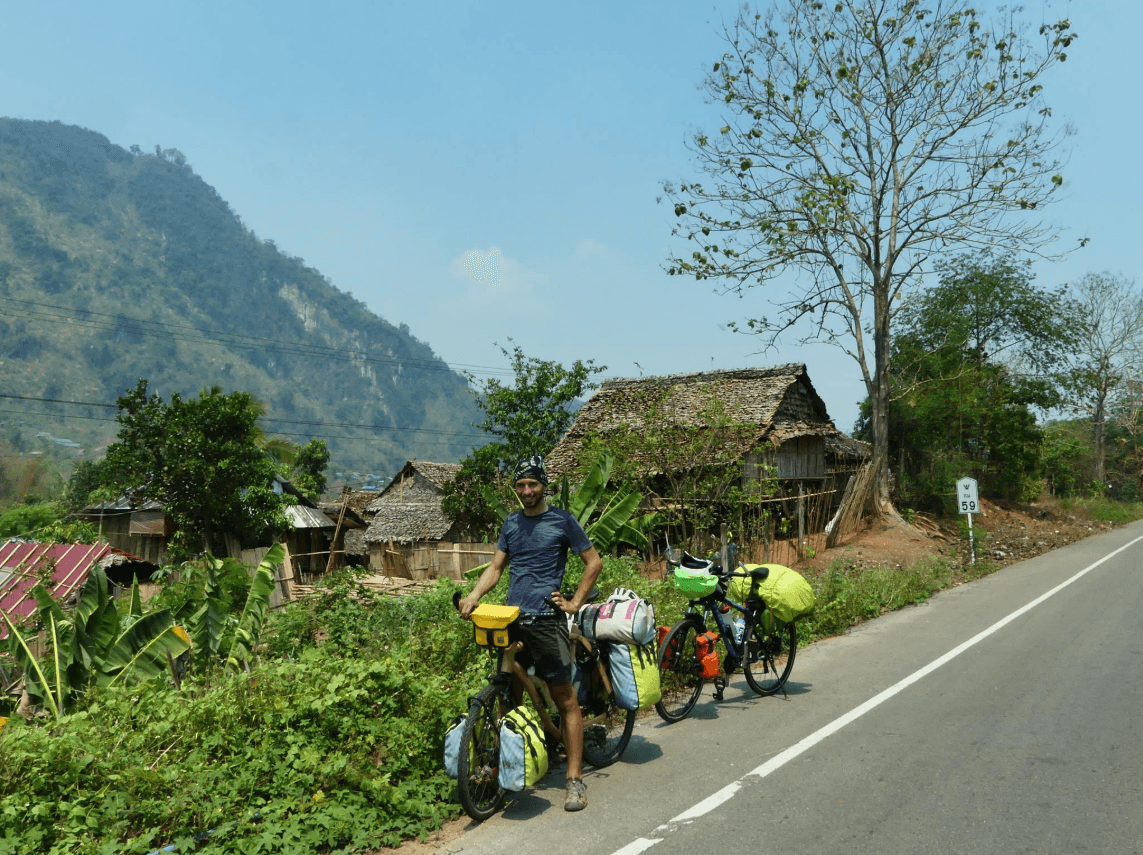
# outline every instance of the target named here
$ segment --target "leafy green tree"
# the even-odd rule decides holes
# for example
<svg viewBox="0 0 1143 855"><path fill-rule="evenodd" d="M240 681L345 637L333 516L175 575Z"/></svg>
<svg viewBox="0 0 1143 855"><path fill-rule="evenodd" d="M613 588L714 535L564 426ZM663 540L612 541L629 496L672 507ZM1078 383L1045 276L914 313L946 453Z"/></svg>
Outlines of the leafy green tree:
<svg viewBox="0 0 1143 855"><path fill-rule="evenodd" d="M903 307L893 350L893 385L898 391L891 405L891 453L898 462L900 497L915 507L940 507L953 482L972 472L989 495L1019 499L1039 490L1042 440L1031 408L1050 409L1061 401L1053 372L1076 345L1085 328L1078 309L1062 292L1035 288L1030 271L1011 257L986 255L962 256L939 264L940 284L914 296ZM864 422L857 433L869 436L869 423ZM871 409L867 400L862 413L867 419Z"/></svg>
<svg viewBox="0 0 1143 855"><path fill-rule="evenodd" d="M505 466L513 465L520 458L538 453L544 454L553 449L575 418L575 404L597 385L591 381L591 376L606 370L606 366L596 366L592 360L576 360L569 369L555 362L526 356L520 347L514 344L511 352L501 346L501 352L510 359L515 378L512 386L508 386L495 379L479 381L471 374L467 375L477 386L477 404L485 416L484 421L477 426L497 439Z"/></svg>
<svg viewBox="0 0 1143 855"><path fill-rule="evenodd" d="M509 495L510 491L505 483L505 474L501 471L504 457L503 445L491 443L472 452L463 462L455 478L443 487L442 509L447 516L472 535L478 537L492 537L500 519L485 496L485 490L491 490L501 502L514 501Z"/></svg>
<svg viewBox="0 0 1143 855"><path fill-rule="evenodd" d="M141 379L135 389L118 399L119 440L108 447L105 463L113 486L138 500L157 500L177 528L170 549L176 559L202 552L216 552L223 544L221 538L228 534L248 543L289 527L282 510L290 499L274 493L271 488L276 471L274 463L260 450L257 408L249 394L238 392L225 395L206 389L198 398L185 400L176 392L168 403L148 391L147 381Z"/></svg>
<svg viewBox="0 0 1143 855"><path fill-rule="evenodd" d="M870 403L869 424L873 447L870 509L889 513L890 411L893 389L891 348L894 318L905 295L947 247L977 250L996 248L1043 254L1058 234L1040 214L1063 182L1056 152L1064 134L1053 132L1042 96L1044 75L1062 60L1075 35L1066 19L1039 27L1042 45L1036 50L1014 17L988 27L965 0L923 4L914 0L779 0L765 16L744 11L722 32L728 47L701 85L725 115L717 133L697 132L689 148L707 178L664 187L678 220L674 233L692 242L693 252L670 258L668 272L723 282L724 291L739 294L778 279L790 286L787 297L774 300L779 316L754 318L744 326L772 343L793 326L810 327L804 338L836 343L860 365Z"/></svg>
<svg viewBox="0 0 1143 855"><path fill-rule="evenodd" d="M929 357L936 356L946 374L961 365L1006 364L1024 376L1041 382L1045 410L1058 404L1058 396L1047 386L1055 386L1051 371L1067 363L1069 353L1082 343L1086 330L1082 306L1067 297L1066 289L1044 290L1033 285L1034 276L1028 265L1010 254L998 256L987 252L966 254L935 263L939 285L917 293L903 305L898 322L900 332L894 345L895 389L905 391L911 366L917 365L922 373L932 372Z"/></svg>
<svg viewBox="0 0 1143 855"><path fill-rule="evenodd" d="M314 438L299 449L294 460L290 477L291 482L306 496L313 501L318 501L326 489L326 478L325 471L330 459L330 453L324 440Z"/></svg>
<svg viewBox="0 0 1143 855"><path fill-rule="evenodd" d="M58 521L60 517L60 511L56 505L49 503L35 503L18 505L0 513L0 538L21 537L32 536L38 530Z"/></svg>
<svg viewBox="0 0 1143 855"><path fill-rule="evenodd" d="M74 467L66 485L63 498L66 507L73 512L80 510L90 504L90 498L92 493L105 486L107 479L105 461L82 460Z"/></svg>
<svg viewBox="0 0 1143 855"><path fill-rule="evenodd" d="M509 495L504 480L518 460L533 454L545 455L556 445L574 419L577 401L596 386L591 380L591 376L606 370L606 366L596 366L592 360L576 360L569 369L555 362L526 356L520 347L514 344L511 352L501 346L502 353L510 359L515 378L511 387L495 379L480 382L471 374L467 375L476 388L477 404L484 414L484 421L477 426L497 440L473 451L463 462L458 476L444 488L443 510L450 518L466 527L474 535L490 535L498 519L485 502L482 487L492 485Z"/></svg>
<svg viewBox="0 0 1143 855"><path fill-rule="evenodd" d="M1119 388L1115 406L1112 412L1112 425L1109 436L1117 453L1119 469L1132 479L1120 486L1120 498L1137 501L1143 498L1143 380L1137 377L1124 380Z"/></svg>

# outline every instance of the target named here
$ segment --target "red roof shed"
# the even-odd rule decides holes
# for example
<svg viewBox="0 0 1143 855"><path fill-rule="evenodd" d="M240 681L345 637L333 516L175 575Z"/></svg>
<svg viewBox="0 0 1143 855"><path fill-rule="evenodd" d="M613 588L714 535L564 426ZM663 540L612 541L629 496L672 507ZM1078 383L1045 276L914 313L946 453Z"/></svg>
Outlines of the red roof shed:
<svg viewBox="0 0 1143 855"><path fill-rule="evenodd" d="M108 544L50 544L10 542L0 545L0 608L15 622L36 612L37 604L31 591L50 569L50 582L45 585L56 600L64 601L82 589L92 566L115 550ZM7 627L0 622L0 639L7 636Z"/></svg>

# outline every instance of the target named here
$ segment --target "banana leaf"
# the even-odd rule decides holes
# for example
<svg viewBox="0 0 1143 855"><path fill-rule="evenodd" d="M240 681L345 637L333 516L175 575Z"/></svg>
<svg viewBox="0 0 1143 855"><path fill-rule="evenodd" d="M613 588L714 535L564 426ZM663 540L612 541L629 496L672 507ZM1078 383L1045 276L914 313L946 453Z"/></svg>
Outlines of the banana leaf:
<svg viewBox="0 0 1143 855"><path fill-rule="evenodd" d="M610 551L618 541L618 535L638 507L642 499L641 495L632 491L619 491L604 509L599 518L587 527L586 531L592 542L600 552Z"/></svg>
<svg viewBox="0 0 1143 855"><path fill-rule="evenodd" d="M275 587L275 569L282 563L284 556L284 547L280 544L275 544L267 553L256 569L254 577L242 615L239 621L227 660L227 668L237 672L253 658L253 650L260 636L263 621L267 610L270 597Z"/></svg>
<svg viewBox="0 0 1143 855"><path fill-rule="evenodd" d="M229 617L222 601L222 588L218 582L216 572L224 566L221 560L208 556L206 563L207 570L203 603L187 621L187 626L196 655L196 666L200 668L207 667L210 660L224 650L223 643L224 637L230 625Z"/></svg>
<svg viewBox="0 0 1143 855"><path fill-rule="evenodd" d="M138 579L133 579L127 611L121 617L123 628L127 628L141 617L143 613L141 598Z"/></svg>
<svg viewBox="0 0 1143 855"><path fill-rule="evenodd" d="M605 494L614 458L607 454L602 454L594 463L584 481L572 495L567 495L567 482L565 478L561 488L561 500L566 502L563 507L574 515L583 527L595 511Z"/></svg>
<svg viewBox="0 0 1143 855"><path fill-rule="evenodd" d="M57 623L67 622L67 617L54 597L52 597L43 583L37 583L31 592L37 603L41 623L47 626L50 618L54 618Z"/></svg>
<svg viewBox="0 0 1143 855"><path fill-rule="evenodd" d="M131 679L149 679L164 674L168 666L168 653L173 659L190 648L185 632L174 624L170 610L162 610L142 617L118 637L102 662L100 671L96 675L97 685L108 686Z"/></svg>
<svg viewBox="0 0 1143 855"><path fill-rule="evenodd" d="M26 690L30 698L37 702L46 704L57 719L61 714L61 708L56 704L54 696L48 687L48 681L38 661L32 653L27 641L13 623L6 612L0 609L0 616L8 628L7 648L23 671Z"/></svg>
<svg viewBox="0 0 1143 855"><path fill-rule="evenodd" d="M109 599L106 574L99 566L93 566L90 571L81 592L80 597L73 614L73 621L77 624L85 624L92 614L105 606Z"/></svg>

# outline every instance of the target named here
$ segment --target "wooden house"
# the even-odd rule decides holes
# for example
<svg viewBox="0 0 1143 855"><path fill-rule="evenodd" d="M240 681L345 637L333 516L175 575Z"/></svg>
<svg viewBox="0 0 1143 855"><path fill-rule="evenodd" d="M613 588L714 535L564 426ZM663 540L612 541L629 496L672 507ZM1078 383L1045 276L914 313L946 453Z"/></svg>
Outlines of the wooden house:
<svg viewBox="0 0 1143 855"><path fill-rule="evenodd" d="M373 504L380 494L375 490L352 490L346 487L336 501L319 503L318 507L332 519L342 519L344 523L344 530L339 540L343 565L368 566L369 548L364 536L374 515L367 508Z"/></svg>
<svg viewBox="0 0 1143 855"><path fill-rule="evenodd" d="M459 473L460 465L414 460L408 462L366 510L373 517L364 537L369 549L369 568L376 573L413 579L429 579L442 575L457 578L465 571L490 559L492 550L483 544L466 544L458 529L442 511L443 488Z"/></svg>
<svg viewBox="0 0 1143 855"><path fill-rule="evenodd" d="M712 449L707 464L740 467L744 486L753 481L773 478L788 484L820 482L829 475L854 471L869 455L868 444L848 437L834 426L823 402L810 381L804 363L773 367L717 371L605 381L579 412L571 428L545 460L550 474L557 476L574 472L580 464L586 438L594 435L605 439L609 433L626 430L642 433L655 426L648 424L648 413L654 411L663 422L695 432L710 431L711 403L737 428L727 434L727 441ZM651 477L661 473L653 455L636 453L634 465L640 475Z"/></svg>
<svg viewBox="0 0 1143 855"><path fill-rule="evenodd" d="M836 513L849 480L871 454L868 444L848 437L836 428L802 363L772 367L717 371L605 381L579 412L574 423L546 460L550 476L574 475L591 463L594 445L617 449L627 473L642 481L646 501L652 509L674 512L689 536L699 534L692 524L696 507L719 508L716 516L732 523L742 536L766 543L765 560L778 559L770 544L795 533L797 557L802 554L807 533L824 531L827 520ZM727 485L736 482L750 502L723 506ZM713 473L720 488L696 475ZM692 484L708 486L680 487L693 474Z"/></svg>
<svg viewBox="0 0 1143 855"><path fill-rule="evenodd" d="M283 510L291 526L279 536L289 553L293 573L299 582L310 584L328 568L337 568L345 563L345 536L352 531L365 531L366 522L351 504L329 503L323 507L309 500L285 479L276 478L270 488L276 493L289 495L294 503ZM117 550L135 555L156 565L165 559L169 540L175 529L157 501L135 503L125 497L116 501L90 505L78 513L77 517L98 528L100 535ZM256 551L224 534L217 545L226 554L254 564L261 558L250 560Z"/></svg>
<svg viewBox="0 0 1143 855"><path fill-rule="evenodd" d="M104 539L116 550L133 555L158 566L165 559L168 541L174 533L174 529L159 503L150 501L136 503L125 497L120 499L91 505L77 512L75 516L97 528L100 538Z"/></svg>

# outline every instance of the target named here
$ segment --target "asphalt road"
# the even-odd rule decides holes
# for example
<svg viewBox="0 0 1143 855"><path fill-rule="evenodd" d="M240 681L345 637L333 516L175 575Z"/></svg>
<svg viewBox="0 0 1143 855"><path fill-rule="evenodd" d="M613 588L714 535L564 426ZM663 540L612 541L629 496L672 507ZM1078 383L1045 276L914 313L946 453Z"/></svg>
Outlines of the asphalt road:
<svg viewBox="0 0 1143 855"><path fill-rule="evenodd" d="M562 811L562 767L486 823L443 845L439 851L469 855L509 853L701 855L759 850L820 855L835 853L1140 853L1143 843L1143 521L1013 566L798 652L787 698L756 698L739 676L717 705L707 690L690 720L666 726L654 713L640 720L623 762L586 776L590 806L578 815Z"/></svg>

